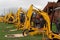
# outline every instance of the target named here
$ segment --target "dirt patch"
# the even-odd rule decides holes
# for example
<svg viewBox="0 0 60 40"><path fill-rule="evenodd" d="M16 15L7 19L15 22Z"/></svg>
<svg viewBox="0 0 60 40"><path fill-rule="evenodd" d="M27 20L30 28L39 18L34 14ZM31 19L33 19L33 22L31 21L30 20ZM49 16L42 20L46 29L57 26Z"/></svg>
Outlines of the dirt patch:
<svg viewBox="0 0 60 40"><path fill-rule="evenodd" d="M6 35L5 36L5 37L10 38L22 37L24 37L28 35L23 36L23 34L8 34Z"/></svg>
<svg viewBox="0 0 60 40"><path fill-rule="evenodd" d="M17 29L6 29L2 30L2 32L10 32L17 31Z"/></svg>
<svg viewBox="0 0 60 40"><path fill-rule="evenodd" d="M17 31L17 29L11 29L13 30L8 30L11 31Z"/></svg>
<svg viewBox="0 0 60 40"><path fill-rule="evenodd" d="M8 27L5 28L12 28L12 26Z"/></svg>

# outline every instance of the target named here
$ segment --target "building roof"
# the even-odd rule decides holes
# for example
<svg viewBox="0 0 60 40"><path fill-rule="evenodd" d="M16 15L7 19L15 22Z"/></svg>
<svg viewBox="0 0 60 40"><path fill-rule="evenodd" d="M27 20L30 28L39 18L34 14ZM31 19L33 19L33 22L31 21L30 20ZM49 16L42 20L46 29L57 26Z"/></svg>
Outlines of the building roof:
<svg viewBox="0 0 60 40"><path fill-rule="evenodd" d="M43 11L47 11L45 10L48 9L50 7L56 7L56 3L54 2L48 2L48 3L44 9L43 10Z"/></svg>

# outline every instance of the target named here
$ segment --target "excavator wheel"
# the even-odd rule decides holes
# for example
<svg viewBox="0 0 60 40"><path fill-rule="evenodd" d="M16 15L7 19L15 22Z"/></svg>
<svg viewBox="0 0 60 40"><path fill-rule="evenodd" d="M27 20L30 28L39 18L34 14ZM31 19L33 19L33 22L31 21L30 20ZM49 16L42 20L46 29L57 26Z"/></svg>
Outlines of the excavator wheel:
<svg viewBox="0 0 60 40"><path fill-rule="evenodd" d="M24 29L26 30L22 30L24 31L22 33L24 37L26 33L28 36L28 29Z"/></svg>
<svg viewBox="0 0 60 40"><path fill-rule="evenodd" d="M36 30L30 30L26 29L23 31L23 35L27 34L27 36L30 32L34 32Z"/></svg>
<svg viewBox="0 0 60 40"><path fill-rule="evenodd" d="M52 39L55 40L60 40L60 39L54 38Z"/></svg>

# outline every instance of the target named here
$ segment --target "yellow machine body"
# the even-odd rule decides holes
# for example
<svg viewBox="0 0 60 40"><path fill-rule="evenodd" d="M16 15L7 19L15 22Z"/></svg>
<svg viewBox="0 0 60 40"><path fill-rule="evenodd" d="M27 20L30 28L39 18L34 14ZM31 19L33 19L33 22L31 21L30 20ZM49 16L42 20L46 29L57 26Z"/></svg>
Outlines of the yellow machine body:
<svg viewBox="0 0 60 40"><path fill-rule="evenodd" d="M21 14L25 15L25 12L22 11L22 8L19 8L15 16L16 16L15 25L16 26L18 30L23 29L24 25L24 22L21 22ZM25 21L24 18L23 21Z"/></svg>
<svg viewBox="0 0 60 40"><path fill-rule="evenodd" d="M15 20L14 15L12 12L10 13L6 15L5 14L4 21L4 22L9 23L14 23L14 18Z"/></svg>
<svg viewBox="0 0 60 40"><path fill-rule="evenodd" d="M37 34L35 33L39 33L38 29L39 30L40 29L31 27L30 23L32 12L35 10L39 13L38 14L42 15L44 19L46 22L46 23L43 28L43 31L45 31L45 36L46 34L48 38L52 40L56 39L59 40L60 40L60 35L58 34L53 33L51 30L51 26L50 23L51 25L50 19L47 13L44 12L38 9L39 10L34 9L33 10L33 5L31 5L26 16L28 17L26 18L24 26L26 26L23 28L27 30L31 30L31 29L36 31L28 33L31 35Z"/></svg>
<svg viewBox="0 0 60 40"><path fill-rule="evenodd" d="M0 17L0 22L3 22L4 20L3 21L4 17Z"/></svg>
<svg viewBox="0 0 60 40"><path fill-rule="evenodd" d="M24 30L26 29L31 30L35 30L33 32L29 32L30 35L40 34L41 33L39 28L37 28L31 27L31 23L30 25L31 21L30 23L31 19L31 18L33 11L38 13L39 15L39 11L38 11L34 9L33 10L33 5L31 5L27 13L25 22L24 27L25 25ZM42 30L44 29L43 27ZM41 14L40 13L40 15L41 15ZM32 24L33 24L33 23L32 22Z"/></svg>

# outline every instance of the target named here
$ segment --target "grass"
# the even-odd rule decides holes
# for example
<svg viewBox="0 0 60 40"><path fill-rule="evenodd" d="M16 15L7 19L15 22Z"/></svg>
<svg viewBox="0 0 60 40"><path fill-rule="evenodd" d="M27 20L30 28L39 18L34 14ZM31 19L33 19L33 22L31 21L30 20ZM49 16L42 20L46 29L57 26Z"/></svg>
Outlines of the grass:
<svg viewBox="0 0 60 40"><path fill-rule="evenodd" d="M52 29L52 31L57 32L57 29L55 24L53 22L52 26L53 24Z"/></svg>
<svg viewBox="0 0 60 40"><path fill-rule="evenodd" d="M19 38L5 38L4 36L7 34L15 34L13 33L17 34L15 33L21 33L23 31L20 30L12 32L8 30L12 29L16 29L15 28L13 24L1 23L0 24L0 40L42 40L42 35L30 36L23 37ZM55 25L56 24L53 24L53 30L54 32L56 28ZM12 27L8 29L6 27Z"/></svg>
<svg viewBox="0 0 60 40"><path fill-rule="evenodd" d="M39 37L43 35L37 36L38 35L34 36L29 36L21 38L5 38L4 36L7 34L12 34L17 33L21 33L23 31L20 30L12 32L8 31L11 29L15 29L14 25L13 24L1 23L0 24L0 40L41 40L41 37ZM6 27L13 27L8 29Z"/></svg>

